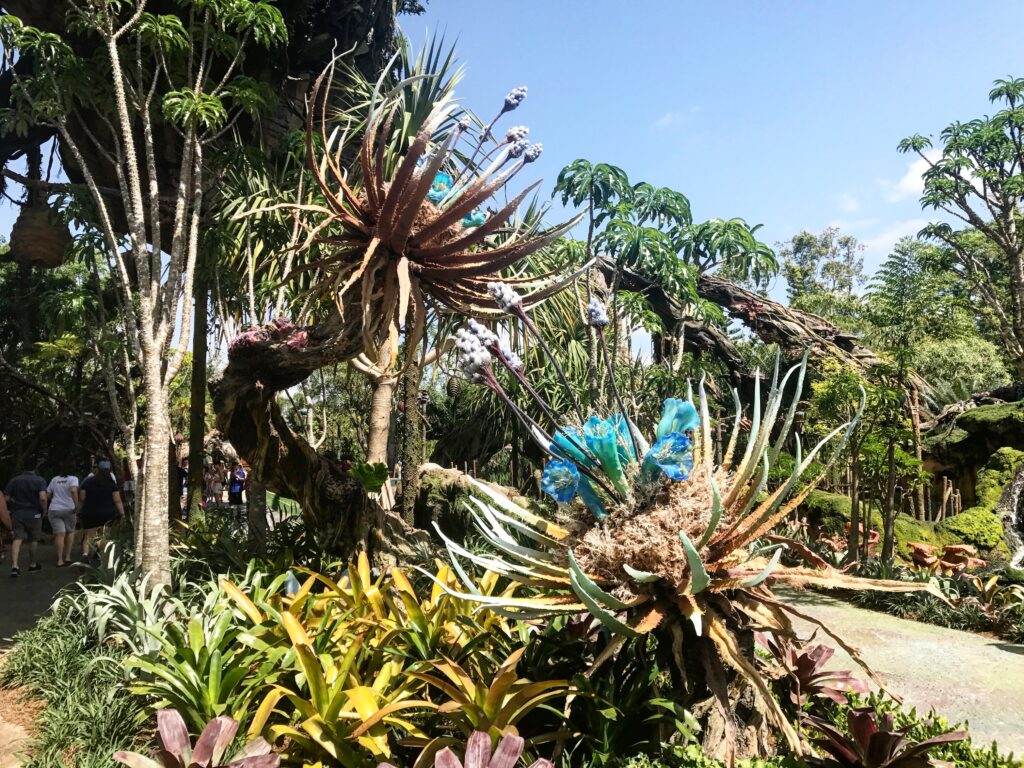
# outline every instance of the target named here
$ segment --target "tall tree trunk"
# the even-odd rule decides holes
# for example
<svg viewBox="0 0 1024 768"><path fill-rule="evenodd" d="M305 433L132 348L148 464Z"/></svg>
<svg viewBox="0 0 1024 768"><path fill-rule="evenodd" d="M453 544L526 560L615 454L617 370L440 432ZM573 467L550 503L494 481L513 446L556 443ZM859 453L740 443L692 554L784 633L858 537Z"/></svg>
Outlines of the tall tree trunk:
<svg viewBox="0 0 1024 768"><path fill-rule="evenodd" d="M850 530L848 534L847 551L847 562L859 562L859 531L860 521L859 498L859 470L856 450L856 446L851 446L850 487L849 491L851 507L850 518Z"/></svg>
<svg viewBox="0 0 1024 768"><path fill-rule="evenodd" d="M910 411L915 457L919 463L923 463L923 446L921 424L921 417L920 394L917 388L913 384L910 388ZM923 522L926 518L926 511L925 498L926 488L924 483L920 483L915 490L915 517Z"/></svg>
<svg viewBox="0 0 1024 768"><path fill-rule="evenodd" d="M380 462L387 463L387 453L391 422L393 397L398 381L398 377L394 375L380 376L372 382L367 453L367 462L371 463Z"/></svg>
<svg viewBox="0 0 1024 768"><path fill-rule="evenodd" d="M190 517L200 509L203 498L204 470L203 456L205 447L207 383L208 311L209 290L206 275L198 269L195 284L195 314L193 330L189 422L189 468L187 506Z"/></svg>
<svg viewBox="0 0 1024 768"><path fill-rule="evenodd" d="M141 505L137 520L138 527L137 540L140 544L136 554L139 572L149 576L150 584L161 585L170 583L170 567L168 529L168 498L169 480L167 454L171 441L167 396L161 381L161 364L156 354L146 355L143 373L144 395L146 399L146 422L144 441L145 470L142 477Z"/></svg>
<svg viewBox="0 0 1024 768"><path fill-rule="evenodd" d="M415 526L415 504L419 492L420 478L419 468L424 459L423 430L423 422L419 396L422 379L422 369L414 362L407 367L401 378L402 389L401 396L404 402L402 439L399 455L402 467L401 484L400 514L405 523L411 526Z"/></svg>
<svg viewBox="0 0 1024 768"><path fill-rule="evenodd" d="M895 450L895 440L890 439L887 451L887 471L885 495L885 502L883 512L883 526L882 559L886 562L892 562L895 547L894 536L894 525L897 511L895 506L896 473Z"/></svg>
<svg viewBox="0 0 1024 768"><path fill-rule="evenodd" d="M248 539L251 546L260 547L265 543L268 530L267 511L267 488L251 473L247 493L247 523Z"/></svg>

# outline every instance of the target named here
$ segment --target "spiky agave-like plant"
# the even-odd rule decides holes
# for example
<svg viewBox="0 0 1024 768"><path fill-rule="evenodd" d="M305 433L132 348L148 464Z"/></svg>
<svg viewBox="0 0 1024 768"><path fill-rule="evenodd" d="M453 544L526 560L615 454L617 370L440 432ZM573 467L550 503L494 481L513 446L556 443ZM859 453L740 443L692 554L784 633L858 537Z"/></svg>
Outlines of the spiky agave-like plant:
<svg viewBox="0 0 1024 768"><path fill-rule="evenodd" d="M292 275L313 271L317 277L308 293L310 299L331 298L344 316L346 304L355 301L360 305L364 353L385 367L396 359L401 331L414 349L426 331L428 311L437 308L478 316L498 313L485 285L568 231L583 215L540 233L533 227L505 228L538 181L486 214L483 210L525 166L539 157L543 146L526 141L527 128L511 127L500 140L490 133L499 117L515 109L527 95L524 87L509 92L497 117L472 140L473 121L467 115L458 120L459 107L449 91L443 92L406 146L402 92L409 80L384 93L384 78L374 87L353 173L343 170L348 134L339 127L328 129L329 96L334 75L333 62L316 80L309 100L306 139L312 173L323 199L323 204L283 204L247 211L241 216L274 209L292 209L306 234L295 250L300 253L317 249L322 255L296 267ZM527 305L542 300L577 276L554 272L503 278L525 292Z"/></svg>
<svg viewBox="0 0 1024 768"><path fill-rule="evenodd" d="M456 341L463 370L470 379L492 388L525 423L549 457L541 487L559 502L571 522L560 524L519 505L481 483L472 481L487 502L473 497L471 510L479 532L496 552L495 556L471 552L443 534L454 565L461 574L462 558L543 590L537 598L504 599L470 594L460 595L501 612L528 617L589 612L622 640L657 632L675 667L678 682L697 695L704 686L717 701L732 743L735 732L728 695L726 667L733 669L759 696L770 719L798 754L801 741L753 660L752 635L755 630L794 640L793 616L821 623L775 597L773 585L840 587L854 589L935 590L928 585L862 579L842 574L798 542L771 534L772 528L790 514L823 477L859 419L840 426L804 456L798 434L794 439L796 459L791 475L774 491L767 488L768 470L788 438L803 385L807 356L781 376L777 358L767 401L762 406L759 376L755 378L754 402L745 443L740 440L742 409L735 389L735 421L720 464L715 464L708 405L702 378L696 400L668 399L650 445L615 388L604 330L609 321L603 307L593 302L588 313L601 341L618 412L607 419L593 416L569 426L538 397L539 405L553 423L549 431L529 418L506 394L493 369L499 363L536 397L519 361L490 330L472 322ZM511 287L496 284L491 287L500 304L535 331ZM800 488L800 481L820 452L834 437L839 439L824 467ZM826 626L821 627L880 684L854 650ZM789 568L779 563L785 549L803 558L807 565ZM590 512L581 516L567 505L578 495ZM785 391L795 377L792 401L784 408Z"/></svg>

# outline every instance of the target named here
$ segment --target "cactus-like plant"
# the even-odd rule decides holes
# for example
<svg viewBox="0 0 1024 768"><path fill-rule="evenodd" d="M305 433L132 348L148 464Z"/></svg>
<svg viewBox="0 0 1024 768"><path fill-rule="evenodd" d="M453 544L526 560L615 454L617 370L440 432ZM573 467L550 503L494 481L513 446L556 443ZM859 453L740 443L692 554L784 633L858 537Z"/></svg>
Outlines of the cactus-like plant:
<svg viewBox="0 0 1024 768"><path fill-rule="evenodd" d="M208 723L193 746L184 721L176 710L164 709L157 712L157 730L162 746L156 759L135 752L119 751L114 753L114 758L119 762L132 768L277 768L281 757L272 753L270 744L262 738L254 739L232 756L227 755L238 729L238 722L229 717L223 716L215 718Z"/></svg>
<svg viewBox="0 0 1024 768"><path fill-rule="evenodd" d="M807 548L769 532L795 509L830 467L831 458L813 478L802 477L832 437L840 437L833 460L855 424L841 425L804 456L799 436L794 437L796 459L791 476L775 489L768 489L768 471L789 436L805 374L806 357L781 377L777 358L767 402L762 404L759 377L755 378L754 404L745 441L740 440L742 412L737 392L734 424L720 463L715 463L708 403L701 380L697 400L669 398L650 442L616 389L604 329L608 318L598 305L587 312L604 351L613 397L620 411L604 418L585 414L566 383L578 421L555 414L534 390L521 366L511 363L494 334L473 326L460 334L455 346L467 377L490 388L516 413L550 457L541 484L572 521L567 527L513 502L483 484L470 480L486 503L474 497L472 511L478 530L497 554L473 553L445 536L454 567L463 559L546 590L536 598L507 599L461 595L501 611L524 617L589 612L621 637L635 637L657 631L672 654L679 682L691 690L693 669L703 669L702 683L726 713L729 707L726 667L745 679L762 699L768 716L797 754L801 741L753 660L751 635L756 628L787 640L795 637L791 616L815 620L775 597L773 584L895 590L936 590L931 585L856 578L834 569ZM506 394L493 368L502 364L536 400L552 424L546 427L528 417ZM511 287L492 284L494 298L544 344ZM808 561L803 567L783 567L779 558L785 548ZM826 632L871 674L854 650L826 628ZM784 408L784 395L793 381L791 402Z"/></svg>

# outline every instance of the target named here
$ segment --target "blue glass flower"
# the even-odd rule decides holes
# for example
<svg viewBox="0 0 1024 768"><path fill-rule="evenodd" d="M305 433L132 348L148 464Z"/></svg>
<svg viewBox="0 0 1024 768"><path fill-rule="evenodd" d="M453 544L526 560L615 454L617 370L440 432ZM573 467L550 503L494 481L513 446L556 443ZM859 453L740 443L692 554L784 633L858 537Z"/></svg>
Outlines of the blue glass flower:
<svg viewBox="0 0 1024 768"><path fill-rule="evenodd" d="M578 491L581 498L594 516L599 521L604 519L607 515L604 505L594 490L588 478L581 476Z"/></svg>
<svg viewBox="0 0 1024 768"><path fill-rule="evenodd" d="M443 172L438 172L435 176L432 184L427 194L427 199L436 204L441 202L450 192L453 184L453 180L450 174Z"/></svg>
<svg viewBox="0 0 1024 768"><path fill-rule="evenodd" d="M613 423L615 427L617 435L617 446L620 462L624 464L632 463L637 460L633 446L633 442L630 436L628 422L625 416L621 413L610 416L609 421Z"/></svg>
<svg viewBox="0 0 1024 768"><path fill-rule="evenodd" d="M583 433L587 448L597 459L604 473L624 496L629 495L629 490L624 481L624 471L619 457L618 440L619 433L615 423L610 419L601 419L592 415L583 426Z"/></svg>
<svg viewBox="0 0 1024 768"><path fill-rule="evenodd" d="M580 484L580 475L578 470L572 462L564 459L552 459L545 465L541 480L541 487L544 492L551 496L558 502L562 503L570 501L576 494Z"/></svg>
<svg viewBox="0 0 1024 768"><path fill-rule="evenodd" d="M486 214L480 209L478 208L462 218L461 225L465 228L478 227L486 222Z"/></svg>
<svg viewBox="0 0 1024 768"><path fill-rule="evenodd" d="M685 480L689 478L694 463L692 451L692 442L688 436L680 432L672 432L659 439L645 455L643 467L645 476L650 480L657 478L658 471L664 473L670 480Z"/></svg>
<svg viewBox="0 0 1024 768"><path fill-rule="evenodd" d="M557 455L571 459L580 465L588 467L593 465L582 449L586 444L582 435L577 428L567 428L554 433L553 442L550 446L550 450Z"/></svg>
<svg viewBox="0 0 1024 768"><path fill-rule="evenodd" d="M697 428L701 423L695 407L691 402L682 400L678 398L667 398L664 402L663 412L656 430L656 436L660 439L672 433L683 433Z"/></svg>

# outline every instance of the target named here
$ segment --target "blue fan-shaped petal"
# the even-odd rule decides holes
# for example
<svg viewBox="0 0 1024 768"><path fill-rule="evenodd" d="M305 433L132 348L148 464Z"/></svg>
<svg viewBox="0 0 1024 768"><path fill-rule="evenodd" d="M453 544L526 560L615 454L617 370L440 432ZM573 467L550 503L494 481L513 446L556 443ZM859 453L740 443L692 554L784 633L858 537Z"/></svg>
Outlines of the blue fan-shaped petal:
<svg viewBox="0 0 1024 768"><path fill-rule="evenodd" d="M545 465L541 480L541 487L544 492L551 496L558 502L562 503L570 501L576 494L580 484L580 473L573 462L563 459L552 459Z"/></svg>
<svg viewBox="0 0 1024 768"><path fill-rule="evenodd" d="M676 398L667 398L664 402L663 412L656 430L656 437L660 439L672 433L684 433L697 428L700 424L700 419L693 403Z"/></svg>
<svg viewBox="0 0 1024 768"><path fill-rule="evenodd" d="M657 441L644 457L644 474L649 479L655 479L659 471L672 480L687 480L693 467L692 441L686 434L674 432L666 435Z"/></svg>

